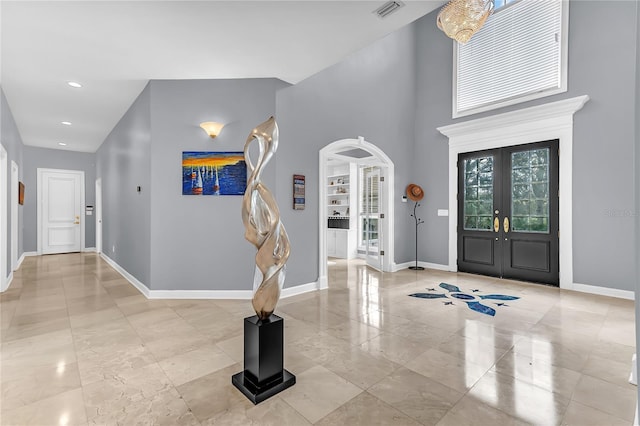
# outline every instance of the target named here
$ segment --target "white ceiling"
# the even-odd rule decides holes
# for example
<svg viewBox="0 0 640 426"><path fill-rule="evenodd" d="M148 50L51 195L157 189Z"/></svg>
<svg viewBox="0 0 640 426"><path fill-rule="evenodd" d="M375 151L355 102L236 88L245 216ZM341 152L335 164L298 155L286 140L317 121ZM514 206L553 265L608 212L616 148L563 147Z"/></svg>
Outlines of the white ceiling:
<svg viewBox="0 0 640 426"><path fill-rule="evenodd" d="M25 145L78 151L95 152L150 79L207 79L276 77L293 84L341 60L351 53L400 28L442 5L443 1L405 1L406 6L382 20L371 12L386 1L67 1L4 1L0 2L1 36L1 83ZM67 85L68 80L80 82L84 88L74 89ZM72 126L61 125L62 121L72 121ZM68 143L64 148L58 142Z"/></svg>

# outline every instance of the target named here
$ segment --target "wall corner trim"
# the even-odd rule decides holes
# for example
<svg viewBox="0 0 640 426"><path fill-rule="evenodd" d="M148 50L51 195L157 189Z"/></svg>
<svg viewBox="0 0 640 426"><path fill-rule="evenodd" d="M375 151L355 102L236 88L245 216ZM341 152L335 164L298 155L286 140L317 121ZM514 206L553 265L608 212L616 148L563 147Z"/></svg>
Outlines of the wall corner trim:
<svg viewBox="0 0 640 426"><path fill-rule="evenodd" d="M322 276L320 277L319 277L317 282L318 284L318 289L321 290L328 289L328 280L327 276Z"/></svg>

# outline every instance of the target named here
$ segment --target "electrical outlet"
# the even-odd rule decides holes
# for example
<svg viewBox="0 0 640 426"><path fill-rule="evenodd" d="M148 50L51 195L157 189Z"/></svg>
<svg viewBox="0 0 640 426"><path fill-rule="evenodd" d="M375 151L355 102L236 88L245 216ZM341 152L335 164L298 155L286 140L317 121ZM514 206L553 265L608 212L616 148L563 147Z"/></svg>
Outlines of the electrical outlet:
<svg viewBox="0 0 640 426"><path fill-rule="evenodd" d="M115 253L115 245L113 245L112 248L112 253Z"/></svg>

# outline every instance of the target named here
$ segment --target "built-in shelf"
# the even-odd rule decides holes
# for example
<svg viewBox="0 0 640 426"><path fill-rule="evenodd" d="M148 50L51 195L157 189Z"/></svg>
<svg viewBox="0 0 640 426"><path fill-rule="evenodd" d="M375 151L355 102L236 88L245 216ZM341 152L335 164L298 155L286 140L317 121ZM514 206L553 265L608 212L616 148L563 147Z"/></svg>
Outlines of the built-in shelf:
<svg viewBox="0 0 640 426"><path fill-rule="evenodd" d="M327 252L329 256L343 258L351 258L356 256L355 243L357 238L355 226L355 208L351 203L355 203L356 199L351 197L350 193L355 193L357 177L355 164L343 163L333 167L329 172L326 182L327 188ZM345 173L336 173L341 170Z"/></svg>

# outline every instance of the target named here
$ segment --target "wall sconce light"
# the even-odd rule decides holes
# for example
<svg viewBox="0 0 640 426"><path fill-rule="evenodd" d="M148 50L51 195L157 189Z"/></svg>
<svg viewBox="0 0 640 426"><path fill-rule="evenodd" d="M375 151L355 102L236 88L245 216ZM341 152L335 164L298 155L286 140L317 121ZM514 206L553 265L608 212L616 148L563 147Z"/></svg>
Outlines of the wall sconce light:
<svg viewBox="0 0 640 426"><path fill-rule="evenodd" d="M224 126L224 124L216 122L204 122L200 124L200 126L211 138L215 138L217 136Z"/></svg>

